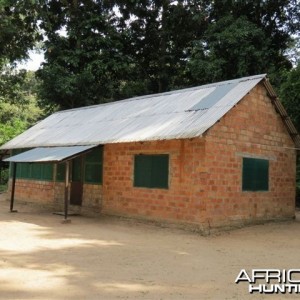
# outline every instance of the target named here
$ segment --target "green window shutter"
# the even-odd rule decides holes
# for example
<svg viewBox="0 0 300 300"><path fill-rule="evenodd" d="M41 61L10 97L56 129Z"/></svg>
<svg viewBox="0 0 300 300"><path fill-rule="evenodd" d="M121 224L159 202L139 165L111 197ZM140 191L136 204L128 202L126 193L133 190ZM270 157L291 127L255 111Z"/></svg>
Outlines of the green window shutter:
<svg viewBox="0 0 300 300"><path fill-rule="evenodd" d="M100 164L86 164L85 167L85 182L88 183L102 183L102 169Z"/></svg>
<svg viewBox="0 0 300 300"><path fill-rule="evenodd" d="M256 189L256 190L261 191L268 191L269 189L269 161L267 160L266 160L261 159L257 160L257 178L258 178L255 183Z"/></svg>
<svg viewBox="0 0 300 300"><path fill-rule="evenodd" d="M72 181L81 181L82 179L82 157L78 157L72 160Z"/></svg>
<svg viewBox="0 0 300 300"><path fill-rule="evenodd" d="M65 163L59 163L58 165L57 163L57 167L56 180L59 181L64 181L65 179Z"/></svg>
<svg viewBox="0 0 300 300"><path fill-rule="evenodd" d="M169 155L136 155L134 159L134 186L137 187L162 188L168 188L169 172Z"/></svg>
<svg viewBox="0 0 300 300"><path fill-rule="evenodd" d="M22 174L24 171L23 172L24 164L20 163L18 164L17 165L16 174L16 178L22 178ZM11 177L12 175L12 167L10 168L11 172Z"/></svg>
<svg viewBox="0 0 300 300"><path fill-rule="evenodd" d="M31 163L30 169L31 167L30 178L32 179L39 180L43 179L41 177L42 165L39 163L33 163L32 165Z"/></svg>
<svg viewBox="0 0 300 300"><path fill-rule="evenodd" d="M167 155L156 155L152 157L151 174L151 183L152 187L163 188L168 188L168 184L169 164L169 156Z"/></svg>
<svg viewBox="0 0 300 300"><path fill-rule="evenodd" d="M31 167L29 163L21 163L17 164L17 178L28 179L30 179L31 173Z"/></svg>
<svg viewBox="0 0 300 300"><path fill-rule="evenodd" d="M45 181L51 181L53 178L53 164L47 163L27 163L29 164L24 164L23 169L27 169L27 173L26 177L22 177L25 178L34 180Z"/></svg>
<svg viewBox="0 0 300 300"><path fill-rule="evenodd" d="M40 177L42 181L43 180L52 181L53 179L53 164L47 163L46 164L42 164L41 169L41 173Z"/></svg>
<svg viewBox="0 0 300 300"><path fill-rule="evenodd" d="M102 147L94 149L90 152L87 153L85 157L85 172L84 179L85 183L98 184L102 184L103 180L103 147Z"/></svg>
<svg viewBox="0 0 300 300"><path fill-rule="evenodd" d="M253 164L251 159L247 158L243 158L243 172L242 183L242 187L243 191L250 190L252 189L252 181L254 170L254 164Z"/></svg>
<svg viewBox="0 0 300 300"><path fill-rule="evenodd" d="M18 163L17 166L16 178L20 179L22 178L27 179L25 178L30 178L30 167L28 163ZM13 149L12 152L12 156L19 154L28 150L30 149ZM10 177L12 177L12 163L10 163Z"/></svg>
<svg viewBox="0 0 300 300"><path fill-rule="evenodd" d="M242 190L245 191L268 191L269 189L269 161L264 159L244 158L243 159L243 163L242 186Z"/></svg>
<svg viewBox="0 0 300 300"><path fill-rule="evenodd" d="M103 158L103 147L94 149L86 154L85 161L89 163L98 163L102 162Z"/></svg>
<svg viewBox="0 0 300 300"><path fill-rule="evenodd" d="M151 171L151 166L152 160L150 155L137 155L135 156L134 169L134 186L139 187L151 187L151 176L152 178Z"/></svg>

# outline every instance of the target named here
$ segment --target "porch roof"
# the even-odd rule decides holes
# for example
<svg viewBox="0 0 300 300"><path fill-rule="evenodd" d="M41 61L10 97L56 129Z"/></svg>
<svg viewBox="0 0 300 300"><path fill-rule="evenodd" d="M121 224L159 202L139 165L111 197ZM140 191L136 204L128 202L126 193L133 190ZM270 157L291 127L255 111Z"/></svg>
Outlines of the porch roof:
<svg viewBox="0 0 300 300"><path fill-rule="evenodd" d="M97 146L98 145L90 145L86 146L77 146L55 147L43 147L35 148L19 154L9 157L3 161L10 162L23 163L27 162L31 163L40 162L38 163L55 162L59 162L67 160L72 158Z"/></svg>

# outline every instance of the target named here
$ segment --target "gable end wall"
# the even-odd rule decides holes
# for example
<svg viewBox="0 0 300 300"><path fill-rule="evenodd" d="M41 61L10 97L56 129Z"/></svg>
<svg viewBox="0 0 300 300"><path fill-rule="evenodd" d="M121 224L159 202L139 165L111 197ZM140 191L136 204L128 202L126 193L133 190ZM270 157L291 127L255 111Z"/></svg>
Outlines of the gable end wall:
<svg viewBox="0 0 300 300"><path fill-rule="evenodd" d="M214 226L237 223L247 223L262 220L286 218L294 218L295 208L295 189L296 157L295 146L280 116L276 111L263 85L259 84L205 134L206 148L206 156L205 160L208 174L207 181L206 203L207 215L210 223ZM269 192L248 192L242 191L242 157L264 158L269 160Z"/></svg>

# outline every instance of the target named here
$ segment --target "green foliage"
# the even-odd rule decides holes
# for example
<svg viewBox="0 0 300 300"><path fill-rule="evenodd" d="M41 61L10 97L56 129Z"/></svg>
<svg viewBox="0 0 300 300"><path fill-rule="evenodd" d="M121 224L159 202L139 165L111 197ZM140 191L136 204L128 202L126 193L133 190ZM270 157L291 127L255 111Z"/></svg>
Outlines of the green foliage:
<svg viewBox="0 0 300 300"><path fill-rule="evenodd" d="M58 103L62 109L110 101L147 93L161 92L176 86L183 86L185 78L182 73L189 51L191 40L198 36L203 30L204 17L199 6L194 5L194 1L178 1L178 4L173 4L168 1L115 1L113 10L112 3L99 1L87 1L65 2L49 1L43 6L43 10L48 12L42 16L41 28L45 31L48 40L44 43L46 62L38 72L38 76L43 82L40 92L40 96L44 103ZM62 35L59 29L64 29L67 33Z"/></svg>
<svg viewBox="0 0 300 300"><path fill-rule="evenodd" d="M43 111L37 104L36 94L38 83L33 73L31 72L20 71L18 72L11 68L7 67L2 69L2 73L0 75L0 145L4 144L27 129L43 116ZM8 169L4 168L0 168L0 184L8 182Z"/></svg>
<svg viewBox="0 0 300 300"><path fill-rule="evenodd" d="M33 73L24 71L18 72L13 71L10 69L6 69L0 76L0 101L0 146L25 130L43 116L43 110L37 106L36 94L37 86L38 85Z"/></svg>
<svg viewBox="0 0 300 300"><path fill-rule="evenodd" d="M291 35L299 32L300 18L300 4L298 0L279 0L275 1L271 0L256 0L252 1L248 0L218 0L213 2L212 6L211 17L212 22L217 22L225 16L230 15L235 19L243 16L247 18L247 20L263 30L266 36L270 39L275 53L273 59L278 63L285 61L282 51L283 50L287 49L292 38Z"/></svg>
<svg viewBox="0 0 300 300"><path fill-rule="evenodd" d="M188 64L188 69L196 83L206 83L212 81L218 81L256 74L264 73L268 71L272 65L272 61L268 58L270 54L270 41L265 35L263 31L254 24L248 21L246 17L240 17L234 20L233 16L228 16L220 19L218 22L211 24L205 34L204 38L196 43L190 60Z"/></svg>
<svg viewBox="0 0 300 300"><path fill-rule="evenodd" d="M279 95L281 100L299 133L300 131L300 62L297 67L289 71L284 72L282 76L282 82L279 91Z"/></svg>
<svg viewBox="0 0 300 300"><path fill-rule="evenodd" d="M25 0L0 0L0 16L1 20L0 25L0 66L3 66L7 61L11 63L18 59L24 59L28 57L28 50L33 49L37 41L41 41L42 37L38 30L38 18L37 7L38 9L37 1Z"/></svg>
<svg viewBox="0 0 300 300"><path fill-rule="evenodd" d="M41 26L48 38L44 45L46 62L38 72L38 77L42 80L43 84L40 92L40 96L45 102L59 104L61 108L68 108L75 107L114 100L119 98L119 88L123 79L127 77L127 70L130 68L128 59L123 50L123 44L121 40L123 34L117 31L113 12L100 1L82 1L66 2L48 1L44 8L48 11L42 18ZM61 35L59 29L66 29L66 36Z"/></svg>
<svg viewBox="0 0 300 300"><path fill-rule="evenodd" d="M11 121L6 123L7 124L0 124L0 143L1 145L10 140L14 137L21 133L27 129L27 124L17 119L12 119Z"/></svg>
<svg viewBox="0 0 300 300"><path fill-rule="evenodd" d="M280 98L283 104L297 129L300 133L300 62L297 67L289 71L284 72L281 79L282 82L280 86L279 93ZM297 196L299 199L300 195L300 157L298 154L297 163L297 171L296 178Z"/></svg>
<svg viewBox="0 0 300 300"><path fill-rule="evenodd" d="M135 63L134 70L136 79L150 92L161 92L179 87L189 85L188 79L185 73L185 65L189 58L193 41L200 38L203 34L207 26L206 13L207 1L178 1L174 2L165 0L159 1L143 0L145 1L118 1L121 17L119 21L127 29L129 45L125 48Z"/></svg>
<svg viewBox="0 0 300 300"><path fill-rule="evenodd" d="M296 196L298 200L299 198L299 201L298 202L300 201L300 158L299 154L297 158L296 175ZM298 204L299 207L300 203L299 202Z"/></svg>
<svg viewBox="0 0 300 300"><path fill-rule="evenodd" d="M240 1L225 0L221 1L215 1L211 4L208 15L209 23L208 28L202 38L194 42L193 52L187 68L194 84L236 78L242 76L263 73L267 73L275 79L281 71L291 69L292 65L287 56L286 52L293 43L294 38L292 34L299 33L300 17L300 2L295 0L263 1Z"/></svg>
<svg viewBox="0 0 300 300"><path fill-rule="evenodd" d="M111 101L143 94L161 92L181 87L261 73L270 73L275 79L278 72L291 69L291 64L287 58L286 53L293 41L292 34L299 32L299 4L297 0L261 1L224 0L220 1L190 0L168 1L169 0L95 1L90 0L64 1L50 0L46 2L39 2L40 27L47 38L44 44L46 62L37 74L42 81L39 94L43 104L53 103L61 108L69 108Z"/></svg>
<svg viewBox="0 0 300 300"><path fill-rule="evenodd" d="M64 1L50 0L45 1L35 0L16 1L10 0L1 0L0 5L0 13L3 21L0 27L0 58L2 64L26 57L28 50L41 41L41 31L44 37L43 48L45 52L45 62L37 74L41 82L38 87L39 101L45 107L69 108L106 102L149 93L163 92L172 89L220 80L261 73L271 74L272 78L279 78L278 74L292 68L289 58L296 53L289 50L300 30L300 3L296 0L261 1L239 0L180 0L176 1L160 0L117 0L111 1L89 0ZM5 85L10 98L16 101L19 94L13 95L15 91L10 89L8 80ZM22 83L21 72L19 78ZM9 79L19 79L15 77Z"/></svg>

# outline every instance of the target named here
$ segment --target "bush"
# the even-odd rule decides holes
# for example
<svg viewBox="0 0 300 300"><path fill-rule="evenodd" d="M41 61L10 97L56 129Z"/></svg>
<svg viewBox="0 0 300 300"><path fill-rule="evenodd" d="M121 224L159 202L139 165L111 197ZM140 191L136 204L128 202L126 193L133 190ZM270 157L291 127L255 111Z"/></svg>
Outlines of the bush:
<svg viewBox="0 0 300 300"><path fill-rule="evenodd" d="M0 179L0 185L6 185L8 181L9 177L9 170L10 169L6 168L1 170Z"/></svg>

